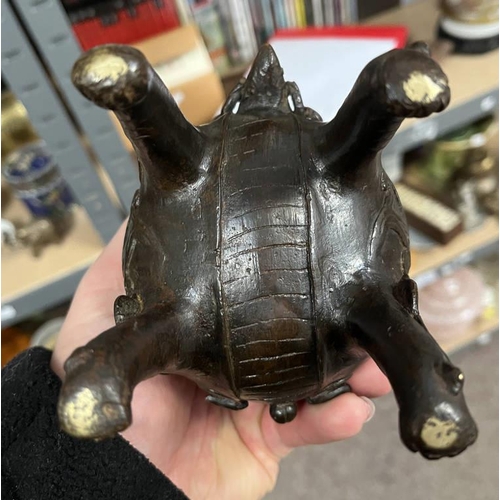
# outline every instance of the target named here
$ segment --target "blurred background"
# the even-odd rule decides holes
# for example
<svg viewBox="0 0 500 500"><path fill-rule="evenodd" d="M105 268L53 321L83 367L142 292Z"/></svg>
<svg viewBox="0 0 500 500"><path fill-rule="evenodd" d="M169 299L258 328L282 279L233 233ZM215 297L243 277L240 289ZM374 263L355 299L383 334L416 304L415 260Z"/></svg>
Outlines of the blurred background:
<svg viewBox="0 0 500 500"><path fill-rule="evenodd" d="M452 99L447 111L422 120L406 120L383 154L383 165L398 189L409 222L412 253L412 276L420 286L420 311L431 333L467 375L466 394L481 431L477 445L455 459L428 463L404 449L397 435L397 412L392 394L377 401L378 413L357 438L347 442L297 451L284 461L277 487L269 499L322 498L360 499L364 496L376 499L497 499L498 491L498 0L2 0L2 197L2 366L30 344L52 348L79 280L126 217L138 181L134 151L112 115L88 102L72 86L69 73L80 52L104 43L127 43L141 49L169 88L185 116L196 125L208 122L218 113L225 98L243 76L261 44L270 41L276 50L288 79L298 83L306 106L314 107L325 119L332 119L363 66L379 53L419 40L427 42L450 80Z"/></svg>

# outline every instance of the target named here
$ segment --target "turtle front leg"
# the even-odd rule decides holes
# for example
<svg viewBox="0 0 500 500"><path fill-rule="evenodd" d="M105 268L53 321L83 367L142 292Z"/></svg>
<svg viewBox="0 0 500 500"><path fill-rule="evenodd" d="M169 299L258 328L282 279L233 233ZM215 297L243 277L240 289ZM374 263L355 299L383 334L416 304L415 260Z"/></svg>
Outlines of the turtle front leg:
<svg viewBox="0 0 500 500"><path fill-rule="evenodd" d="M419 42L406 49L397 49L384 54L370 62L362 71L353 88L335 117L332 121L317 129L315 140L321 157L325 163L325 172L331 175L343 170L350 171L361 168L373 159L381 151L394 135L404 119L410 117L424 117L443 110L449 104L450 94L447 78L439 66L430 56L429 50L426 44Z"/></svg>
<svg viewBox="0 0 500 500"><path fill-rule="evenodd" d="M61 427L66 433L76 437L98 439L111 437L131 425L132 418L130 406L134 387L143 380L175 366L180 353L180 338L185 328L186 318L159 307L135 317L128 318L100 335L83 347L77 348L64 364L66 374L61 391L58 404L58 414Z"/></svg>
<svg viewBox="0 0 500 500"><path fill-rule="evenodd" d="M477 429L465 402L463 392L464 375L449 359L415 315L415 311L396 300L391 289L375 284L368 279L354 289L353 304L348 313L348 321L352 325L357 341L372 357L389 378L400 409L400 432L402 440L409 449L431 459L457 455L476 440Z"/></svg>
<svg viewBox="0 0 500 500"><path fill-rule="evenodd" d="M133 145L141 167L141 175L145 172L159 186L178 189L197 180L200 174L200 166L205 153L206 139L199 130L187 121L170 93L142 53L133 47L115 44L96 46L80 56L72 69L72 80L77 89L87 98L100 107L114 111L125 133Z"/></svg>

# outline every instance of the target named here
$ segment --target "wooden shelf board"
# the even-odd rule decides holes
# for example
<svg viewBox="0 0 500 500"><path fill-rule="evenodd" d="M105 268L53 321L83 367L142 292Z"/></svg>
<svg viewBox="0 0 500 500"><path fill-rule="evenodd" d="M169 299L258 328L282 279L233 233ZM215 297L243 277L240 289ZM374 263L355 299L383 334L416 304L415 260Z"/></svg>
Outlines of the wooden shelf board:
<svg viewBox="0 0 500 500"><path fill-rule="evenodd" d="M486 93L498 87L499 61L498 50L480 55L463 55L453 54L445 57L440 63L445 73L448 77L451 90L451 101L448 110L469 101L475 97ZM396 24L404 25L408 28L410 42L421 40L430 43L435 40L439 15L436 0L426 0L388 11L380 15L375 16L367 20L366 24L392 25ZM417 122L422 123L422 119L406 119L399 129L401 131L413 125Z"/></svg>
<svg viewBox="0 0 500 500"><path fill-rule="evenodd" d="M483 335L493 332L499 328L499 320L498 316L491 318L482 318L475 322L466 332L454 339L440 342L441 347L447 352L450 353L458 350L474 342Z"/></svg>
<svg viewBox="0 0 500 500"><path fill-rule="evenodd" d="M39 257L34 257L30 248L11 248L3 245L2 252L2 302L6 303L50 283L55 281L89 265L94 261L103 249L103 244L86 213L81 207L75 207L73 227L62 242L51 244L44 248ZM10 220L25 220L30 219L22 203L14 199L4 212L2 216Z"/></svg>
<svg viewBox="0 0 500 500"><path fill-rule="evenodd" d="M489 216L480 228L463 233L446 245L435 247L428 251L419 251L413 250L411 253L412 258L411 275L416 276L441 266L469 252L485 246L498 240L499 234L498 219Z"/></svg>

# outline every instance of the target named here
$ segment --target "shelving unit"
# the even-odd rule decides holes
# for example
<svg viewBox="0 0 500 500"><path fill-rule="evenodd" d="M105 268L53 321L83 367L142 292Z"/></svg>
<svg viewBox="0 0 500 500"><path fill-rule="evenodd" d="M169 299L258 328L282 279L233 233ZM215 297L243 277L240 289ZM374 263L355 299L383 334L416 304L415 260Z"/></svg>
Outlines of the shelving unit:
<svg viewBox="0 0 500 500"><path fill-rule="evenodd" d="M76 210L74 228L62 244L48 246L39 259L33 259L28 251L3 251L2 301L2 321L4 326L11 325L41 310L69 299L86 269L95 259L121 222L137 183L135 166L106 111L100 110L80 96L73 88L69 79L69 69L80 52L67 19L57 0L2 0L2 38L3 76L26 107L34 124L48 144L83 207ZM397 180L403 155L406 151L495 111L498 105L498 51L478 56L450 55L440 62L450 81L452 100L446 111L423 120L406 120L384 152L384 164L393 180ZM448 245L425 251L412 251L412 275L421 287L457 266L470 262L480 255L494 251L498 244L498 222L491 217L478 229L461 235ZM412 40L433 41L437 23L438 12L435 0L424 0L371 18L365 23L382 25L407 24ZM498 328L498 318L480 321L460 339L443 347L452 351ZM100 163L119 198L119 203L114 203L102 180L102 174L96 162ZM241 67L225 77L234 78L247 68ZM14 204L11 210L19 210L19 206Z"/></svg>
<svg viewBox="0 0 500 500"><path fill-rule="evenodd" d="M73 65L82 52L73 32L70 22L59 0L34 0L28 1L12 0L28 34L35 44L42 62L46 65L64 98L65 104L73 119L88 139L93 153L111 180L118 196L124 213L128 213L133 196L139 185L139 180L136 165L129 153L124 147L117 131L111 120L108 112L96 106L83 97L73 85L70 76Z"/></svg>
<svg viewBox="0 0 500 500"><path fill-rule="evenodd" d="M421 289L443 276L462 266L498 252L499 236L498 218L490 217L479 227L462 234L446 245L435 247L427 251L411 251L412 263L410 274ZM494 333L498 333L499 325L499 318L496 314L494 317L478 319L466 332L452 340L441 342L441 345L446 352L451 353L457 351L483 339L488 340Z"/></svg>
<svg viewBox="0 0 500 500"><path fill-rule="evenodd" d="M9 2L2 0L2 45L1 49L2 61L2 76L6 81L10 89L25 106L34 128L44 141L60 168L63 176L80 203L87 212L103 241L108 241L117 230L123 217L120 208L113 205L101 181L94 164L83 147L73 122L44 68L21 23ZM41 2L32 0L32 8L38 8Z"/></svg>
<svg viewBox="0 0 500 500"><path fill-rule="evenodd" d="M481 55L461 55L453 54L445 57L439 62L448 77L451 91L451 102L446 110L425 119L409 119L404 121L398 132L385 149L383 155L383 164L394 182L400 179L403 154L409 150L488 115L495 114L498 107L498 73L499 69L498 50ZM410 34L410 42L422 40L431 43L435 38L439 13L436 1L424 0L372 17L365 23L371 25L386 25L403 24L407 26Z"/></svg>
<svg viewBox="0 0 500 500"><path fill-rule="evenodd" d="M396 181L401 177L403 154L407 151L488 115L496 114L498 107L498 73L499 69L498 50L482 55L448 55L439 62L449 79L451 91L451 102L446 110L425 119L409 119L404 121L398 132L385 149L382 161L391 178ZM482 256L498 252L499 232L497 218L488 218L481 227L462 234L447 245L435 247L428 251L412 251L412 261L411 274L421 288L441 276L461 266L472 262ZM431 43L435 38L439 13L437 7L437 3L431 0L424 0L377 15L367 20L366 24L379 25L404 24L408 27L411 42L421 40ZM480 319L466 332L453 340L441 343L444 350L450 353L487 338L498 331L499 323L498 317L486 319Z"/></svg>
<svg viewBox="0 0 500 500"><path fill-rule="evenodd" d="M482 255L490 254L498 250L499 235L498 220L490 216L481 226L476 229L463 233L446 245L441 246L437 246L428 251L411 251L412 260L411 275L415 280L419 286L424 286L430 283L444 273L471 262L475 260Z"/></svg>
<svg viewBox="0 0 500 500"><path fill-rule="evenodd" d="M103 182L103 175L88 149L74 120L40 57L40 51L34 46L16 9L7 0L2 0L2 77L9 87L25 106L36 131L45 142L80 205L75 211L75 223L63 243L48 246L40 258L33 258L29 251L3 249L2 298L1 318L3 327L11 325L38 312L71 298L82 275L116 231L124 218L124 210L118 203L114 202ZM22 4L42 24L48 20L42 16L36 17L42 10L57 0L33 0ZM3 215L7 217L23 218L23 205L14 202ZM52 45L64 44L64 37L58 36L57 25L48 26L44 23L44 29L53 36ZM123 155L129 155L122 147ZM118 136L116 140L121 148Z"/></svg>
<svg viewBox="0 0 500 500"><path fill-rule="evenodd" d="M494 317L486 319L482 318L477 321L465 332L461 335L456 337L455 339L441 342L441 347L449 354L460 350L476 342L479 343L488 343L492 335L498 333L499 321L498 315Z"/></svg>
<svg viewBox="0 0 500 500"><path fill-rule="evenodd" d="M2 247L2 326L5 327L27 318L35 312L45 309L63 302L71 297L85 271L101 252L104 245L86 212L80 207L75 207L73 226L62 242L49 245L43 249L40 256L34 258L29 248L16 248ZM3 216L9 219L18 221L29 220L29 215L21 202L14 199L4 212Z"/></svg>
<svg viewBox="0 0 500 500"><path fill-rule="evenodd" d="M405 120L395 136L384 150L382 158L384 168L393 181L398 181L401 177L404 153L416 147L490 114L494 114L498 108L498 71L499 67L498 50L482 55L448 55L440 63L450 82L451 94L451 103L445 111L431 116L425 119L411 119ZM431 43L435 38L439 13L436 0L424 0L390 10L367 19L363 24L372 25L407 25L410 36L410 42L422 40ZM226 89L230 88L245 71L246 66L233 69L222 76L227 83ZM466 65L467 72L463 73Z"/></svg>

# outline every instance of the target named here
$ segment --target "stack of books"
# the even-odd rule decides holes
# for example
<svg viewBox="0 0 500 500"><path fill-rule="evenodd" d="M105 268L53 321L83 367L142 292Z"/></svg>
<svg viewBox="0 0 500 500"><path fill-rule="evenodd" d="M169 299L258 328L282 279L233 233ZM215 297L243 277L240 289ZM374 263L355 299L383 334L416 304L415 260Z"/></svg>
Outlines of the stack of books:
<svg viewBox="0 0 500 500"><path fill-rule="evenodd" d="M179 17L175 0L61 0L70 20L75 34L83 50L87 50L95 46L107 43L116 43L131 44L135 42L178 27L181 21Z"/></svg>
<svg viewBox="0 0 500 500"><path fill-rule="evenodd" d="M223 73L233 67L247 64L255 55L260 45L264 43L279 30L294 28L328 27L356 23L358 19L357 10L357 0L61 0L65 8L81 46L85 50L104 43L124 43L133 44L147 38L186 24L197 24L216 69Z"/></svg>
<svg viewBox="0 0 500 500"><path fill-rule="evenodd" d="M357 0L189 0L189 6L193 17L203 35L216 68L223 71L229 66L246 64L255 56L257 49L279 30L297 28L338 26L357 22Z"/></svg>

